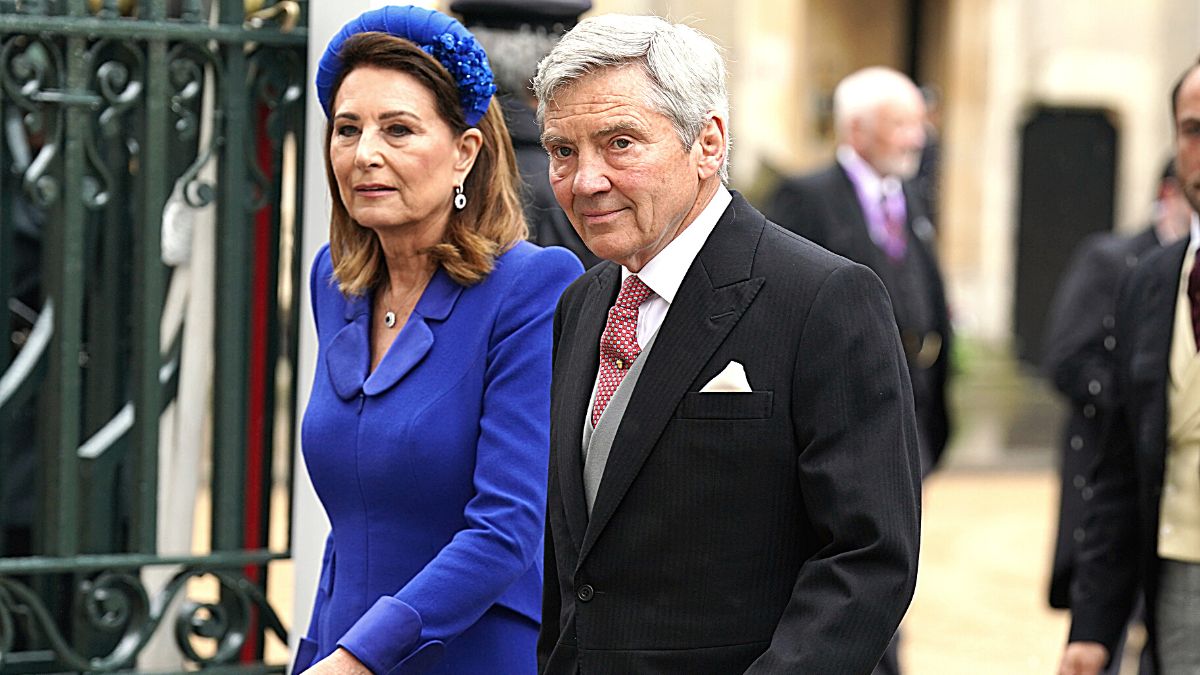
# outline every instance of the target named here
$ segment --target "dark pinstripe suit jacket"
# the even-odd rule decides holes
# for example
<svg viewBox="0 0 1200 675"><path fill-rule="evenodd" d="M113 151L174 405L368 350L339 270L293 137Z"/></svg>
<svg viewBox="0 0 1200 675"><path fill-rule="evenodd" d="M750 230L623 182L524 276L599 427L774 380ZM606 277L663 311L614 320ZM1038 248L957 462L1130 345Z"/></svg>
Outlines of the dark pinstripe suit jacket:
<svg viewBox="0 0 1200 675"><path fill-rule="evenodd" d="M538 658L545 673L870 673L912 599L916 571L919 521L919 466L912 399L903 355L885 291L875 274L775 226L737 195L691 266L656 338L617 433L590 519L586 511L581 474L581 428L598 364L599 337L620 282L619 266L603 262L565 290L556 313L544 605ZM753 393L698 393L731 360L743 364Z"/></svg>

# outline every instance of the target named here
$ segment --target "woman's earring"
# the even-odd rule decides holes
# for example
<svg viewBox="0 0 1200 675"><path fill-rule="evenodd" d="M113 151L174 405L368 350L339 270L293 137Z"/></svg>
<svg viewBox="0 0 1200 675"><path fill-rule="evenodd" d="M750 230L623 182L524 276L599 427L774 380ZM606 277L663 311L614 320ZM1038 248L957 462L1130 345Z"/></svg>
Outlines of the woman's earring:
<svg viewBox="0 0 1200 675"><path fill-rule="evenodd" d="M454 205L456 209L460 211L464 209L467 203L467 198L463 191L462 185L456 185L455 190Z"/></svg>

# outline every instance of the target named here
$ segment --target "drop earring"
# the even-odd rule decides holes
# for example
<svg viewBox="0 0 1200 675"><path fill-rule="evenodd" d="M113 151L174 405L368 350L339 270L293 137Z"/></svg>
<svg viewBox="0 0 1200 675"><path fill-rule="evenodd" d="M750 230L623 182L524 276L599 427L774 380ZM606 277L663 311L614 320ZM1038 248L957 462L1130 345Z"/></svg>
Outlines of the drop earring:
<svg viewBox="0 0 1200 675"><path fill-rule="evenodd" d="M454 205L456 209L460 211L464 209L467 203L467 198L463 191L462 185L456 185L455 190Z"/></svg>

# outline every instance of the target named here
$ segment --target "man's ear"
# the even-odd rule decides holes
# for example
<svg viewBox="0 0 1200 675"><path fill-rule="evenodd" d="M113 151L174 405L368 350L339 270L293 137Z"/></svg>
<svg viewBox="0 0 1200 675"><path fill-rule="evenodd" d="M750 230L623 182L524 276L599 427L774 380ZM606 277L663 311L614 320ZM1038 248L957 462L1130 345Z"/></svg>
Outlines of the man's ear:
<svg viewBox="0 0 1200 675"><path fill-rule="evenodd" d="M695 145L699 153L698 170L700 179L704 180L718 173L724 163L727 149L727 134L726 121L720 116L714 113L699 133Z"/></svg>

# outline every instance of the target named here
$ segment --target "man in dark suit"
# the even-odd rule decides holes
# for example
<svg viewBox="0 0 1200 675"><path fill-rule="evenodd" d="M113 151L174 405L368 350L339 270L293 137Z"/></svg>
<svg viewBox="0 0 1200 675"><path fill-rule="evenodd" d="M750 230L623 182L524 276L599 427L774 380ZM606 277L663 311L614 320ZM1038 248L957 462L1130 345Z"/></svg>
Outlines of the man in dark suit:
<svg viewBox="0 0 1200 675"><path fill-rule="evenodd" d="M1092 473L1099 458L1102 433L1110 418L1115 404L1111 354L1116 349L1115 320L1116 298L1120 280L1137 265L1139 259L1188 235L1192 210L1176 177L1173 159L1167 163L1160 180L1151 224L1136 235L1126 236L1108 232L1098 233L1081 242L1060 282L1048 318L1048 327L1044 343L1043 372L1069 403L1070 411L1064 427L1060 469L1061 483L1058 529L1049 589L1049 605L1062 609L1070 607L1070 588L1078 559L1079 542L1084 538L1084 512L1093 495ZM1112 673L1119 669L1119 653L1114 655Z"/></svg>
<svg viewBox="0 0 1200 675"><path fill-rule="evenodd" d="M1141 262L1121 289L1115 319L1114 381L1116 406L1103 439L1102 456L1095 475L1093 498L1088 502L1076 576L1071 589L1072 627L1060 668L1061 675L1095 675L1110 662L1140 587L1143 593L1148 640L1159 674L1200 673L1200 612L1195 611L1200 602L1200 416L1195 414L1200 399L1200 356L1200 265L1195 264L1198 222L1193 214L1190 237L1154 253ZM1198 63L1185 72L1172 92L1178 179L1193 209L1200 207L1200 67Z"/></svg>
<svg viewBox="0 0 1200 675"><path fill-rule="evenodd" d="M654 17L607 15L584 20L542 61L535 84L554 194L591 250L605 260L565 290L556 313L544 602L538 659L545 673L832 673L862 675L871 672L910 602L915 583L919 521L919 459L910 388L885 289L870 270L829 253L771 223L723 184L728 146L728 108L724 65L716 45L695 30Z"/></svg>
<svg viewBox="0 0 1200 675"><path fill-rule="evenodd" d="M501 104L523 182L522 195L525 215L529 228L529 240L542 246L560 246L572 251L587 269L598 263L600 259L588 250L557 203L547 180L548 158L540 142L540 129L535 116L536 102L530 89L530 83L539 62L557 42L563 33L578 22L579 16L591 9L592 0L453 0L450 10L461 15L463 24L474 34L486 51L498 89L497 98Z"/></svg>
<svg viewBox="0 0 1200 675"><path fill-rule="evenodd" d="M916 173L925 139L924 101L918 88L904 75L888 68L874 67L858 71L840 82L834 93L834 120L838 143L836 162L816 173L783 181L766 210L770 219L838 254L870 267L882 280L889 293L904 346L912 382L925 474L935 466L945 447L950 429L946 397L951 331L942 281L933 248L934 231L918 189L910 181Z"/></svg>

